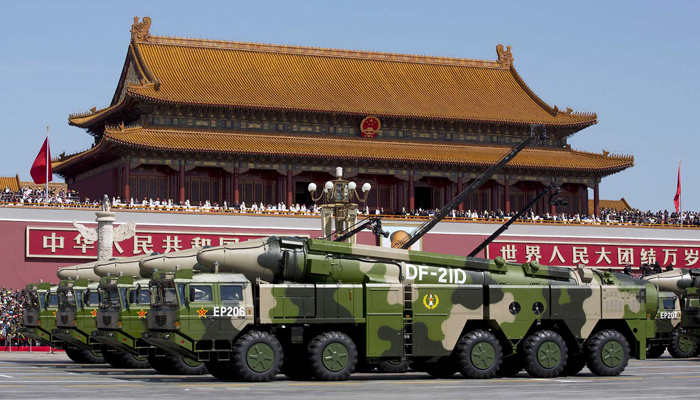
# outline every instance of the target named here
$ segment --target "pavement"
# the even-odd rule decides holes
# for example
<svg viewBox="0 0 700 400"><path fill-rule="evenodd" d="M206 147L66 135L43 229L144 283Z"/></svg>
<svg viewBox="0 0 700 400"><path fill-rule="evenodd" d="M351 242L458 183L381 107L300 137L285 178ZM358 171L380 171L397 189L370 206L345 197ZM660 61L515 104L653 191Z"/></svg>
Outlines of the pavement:
<svg viewBox="0 0 700 400"><path fill-rule="evenodd" d="M523 400L548 398L575 399L666 399L700 398L700 358L675 359L666 354L657 359L641 361L633 359L623 374L617 377L596 377L586 369L574 377L547 379L532 379L524 372L513 378L502 378L487 380L469 380L457 375L450 379L436 379L421 373L389 374L375 373L355 374L346 382L310 382L290 381L280 374L274 382L260 383L224 382L209 376L169 376L156 374L153 370L118 369L105 365L75 364L63 353L1 353L0 358L0 399L165 399L184 398L205 399L228 398L327 399L331 396L336 398L369 400L374 399L445 399L456 396L473 399L512 399Z"/></svg>

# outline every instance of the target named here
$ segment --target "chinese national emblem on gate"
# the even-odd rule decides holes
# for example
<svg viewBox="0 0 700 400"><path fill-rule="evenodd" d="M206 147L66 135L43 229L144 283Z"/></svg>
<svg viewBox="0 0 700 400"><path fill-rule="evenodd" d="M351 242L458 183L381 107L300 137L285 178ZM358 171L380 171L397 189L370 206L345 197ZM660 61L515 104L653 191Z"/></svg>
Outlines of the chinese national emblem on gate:
<svg viewBox="0 0 700 400"><path fill-rule="evenodd" d="M366 116L361 122L360 127L361 135L362 137L373 138L377 136L377 132L381 129L381 124L380 120L376 117L372 116Z"/></svg>

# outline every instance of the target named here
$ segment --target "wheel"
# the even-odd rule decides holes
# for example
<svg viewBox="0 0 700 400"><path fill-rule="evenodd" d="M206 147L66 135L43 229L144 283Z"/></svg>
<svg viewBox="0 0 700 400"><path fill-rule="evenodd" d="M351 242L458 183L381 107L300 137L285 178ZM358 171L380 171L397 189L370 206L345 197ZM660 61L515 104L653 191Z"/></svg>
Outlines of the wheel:
<svg viewBox="0 0 700 400"><path fill-rule="evenodd" d="M236 379L248 382L264 382L272 380L279 372L282 366L284 354L282 347L278 340L272 335L266 332L256 331L250 331L239 338L234 345L231 359L233 375Z"/></svg>
<svg viewBox="0 0 700 400"><path fill-rule="evenodd" d="M657 358L661 356L666 350L666 347L662 345L647 345L646 356L648 358Z"/></svg>
<svg viewBox="0 0 700 400"><path fill-rule="evenodd" d="M680 336L680 332L676 329L671 333L671 342L668 347L668 350L671 356L675 358L687 358L692 357L695 353L697 347L695 342L691 339Z"/></svg>
<svg viewBox="0 0 700 400"><path fill-rule="evenodd" d="M587 359L585 353L577 353L569 356L565 366L559 376L572 376L577 374L583 370L586 365Z"/></svg>
<svg viewBox="0 0 700 400"><path fill-rule="evenodd" d="M540 378L555 377L561 373L567 361L567 347L562 337L554 331L547 330L538 331L527 337L523 343L523 350L525 361L524 369L533 377Z"/></svg>
<svg viewBox="0 0 700 400"><path fill-rule="evenodd" d="M350 337L343 333L335 331L329 331L316 336L309 344L308 349L308 357L311 377L321 381L339 381L347 379L354 371L357 363L357 349L354 343Z"/></svg>
<svg viewBox="0 0 700 400"><path fill-rule="evenodd" d="M410 361L392 360L388 361L381 361L377 367L381 372L388 373L404 373L408 370L410 365Z"/></svg>
<svg viewBox="0 0 700 400"><path fill-rule="evenodd" d="M102 364L106 362L102 355L100 351L92 351L81 349L66 349L65 351L70 359L77 363L90 364Z"/></svg>
<svg viewBox="0 0 700 400"><path fill-rule="evenodd" d="M366 359L362 358L359 358L356 365L354 373L369 373L373 372L378 369L378 364L372 364L368 363Z"/></svg>
<svg viewBox="0 0 700 400"><path fill-rule="evenodd" d="M502 347L498 340L492 333L482 330L476 330L466 334L460 338L455 348L459 372L464 376L469 378L484 379L488 379L495 376L503 360Z"/></svg>
<svg viewBox="0 0 700 400"><path fill-rule="evenodd" d="M700 356L700 345L696 345L696 349L693 355L693 356L698 357L696 356Z"/></svg>
<svg viewBox="0 0 700 400"><path fill-rule="evenodd" d="M172 373L167 362L168 361L167 357L158 357L151 355L148 357L148 361L152 368L158 372L164 374L170 374Z"/></svg>
<svg viewBox="0 0 700 400"><path fill-rule="evenodd" d="M141 369L152 368L147 358L141 358L125 352L116 351L116 352L103 351L102 354L106 362L112 366L116 368Z"/></svg>
<svg viewBox="0 0 700 400"><path fill-rule="evenodd" d="M437 362L425 364L425 370L430 376L441 379L453 377L452 376L459 371L459 367L452 357L441 357Z"/></svg>
<svg viewBox="0 0 700 400"><path fill-rule="evenodd" d="M603 330L591 336L586 342L587 358L587 365L593 374L600 376L615 376L621 374L626 367L629 361L630 348L627 340L621 333L615 330Z"/></svg>
<svg viewBox="0 0 700 400"><path fill-rule="evenodd" d="M232 372L232 365L230 361L205 361L204 364L209 373L216 378L222 380L234 380L234 375Z"/></svg>
<svg viewBox="0 0 700 400"><path fill-rule="evenodd" d="M515 353L517 354L512 354L504 358L499 368L496 372L496 375L502 377L511 377L516 375L523 370L524 366L524 358L521 354Z"/></svg>

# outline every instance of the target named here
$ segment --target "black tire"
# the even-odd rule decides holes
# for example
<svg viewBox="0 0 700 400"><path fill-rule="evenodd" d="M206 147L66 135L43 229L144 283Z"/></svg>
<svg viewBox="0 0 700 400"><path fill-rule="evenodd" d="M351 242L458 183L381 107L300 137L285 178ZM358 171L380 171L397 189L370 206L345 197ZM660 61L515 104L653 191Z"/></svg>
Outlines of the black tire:
<svg viewBox="0 0 700 400"><path fill-rule="evenodd" d="M148 357L148 361L152 368L158 372L164 374L172 374L171 370L167 364L168 358L166 357L157 357L152 355Z"/></svg>
<svg viewBox="0 0 700 400"><path fill-rule="evenodd" d="M662 345L649 345L648 347L647 345L646 356L649 359L659 358L666 350L666 347Z"/></svg>
<svg viewBox="0 0 700 400"><path fill-rule="evenodd" d="M489 379L495 376L503 360L502 346L498 340L492 333L482 330L475 330L462 336L455 347L458 367L459 371L464 377L478 379Z"/></svg>
<svg viewBox="0 0 700 400"><path fill-rule="evenodd" d="M700 345L698 345L696 346L696 350L693 355L693 356L698 357L696 356L700 356Z"/></svg>
<svg viewBox="0 0 700 400"><path fill-rule="evenodd" d="M587 365L593 374L600 376L616 376L622 373L628 364L630 351L629 344L626 338L619 332L615 330L603 330L592 335L586 342L587 360Z"/></svg>
<svg viewBox="0 0 700 400"><path fill-rule="evenodd" d="M515 376L523 370L525 361L523 355L518 353L514 353L504 358L499 368L496 372L496 375L502 377L511 377Z"/></svg>
<svg viewBox="0 0 700 400"><path fill-rule="evenodd" d="M205 361L204 364L210 374L217 379L230 381L236 379L232 371L232 365L230 361Z"/></svg>
<svg viewBox="0 0 700 400"><path fill-rule="evenodd" d="M425 372L434 378L443 379L452 377L456 373L459 371L459 367L453 358L449 357L441 357L437 362L429 363L425 363Z"/></svg>
<svg viewBox="0 0 700 400"><path fill-rule="evenodd" d="M564 368L560 374L560 376L573 376L577 374L582 371L585 366L586 368L587 359L585 353L577 353L569 356L566 364Z"/></svg>
<svg viewBox="0 0 700 400"><path fill-rule="evenodd" d="M272 380L279 373L283 363L284 352L280 343L274 336L266 332L256 331L250 331L239 338L235 343L231 356L232 370L234 377L238 380L249 382L264 382Z"/></svg>
<svg viewBox="0 0 700 400"><path fill-rule="evenodd" d="M133 355L129 353L119 351L115 352L103 351L102 354L106 362L112 366L116 368L135 369L146 369L151 367L147 358L140 358Z"/></svg>
<svg viewBox="0 0 700 400"><path fill-rule="evenodd" d="M688 358L693 357L697 349L697 343L689 339L681 337L680 332L676 328L671 334L671 342L668 347L669 354L675 358Z"/></svg>
<svg viewBox="0 0 700 400"><path fill-rule="evenodd" d="M376 371L378 367L378 364L372 364L368 363L366 359L360 358L357 362L354 373L370 373Z"/></svg>
<svg viewBox="0 0 700 400"><path fill-rule="evenodd" d="M381 361L377 367L381 372L388 373L404 373L409 370L410 365L410 361L403 360L398 360L394 361Z"/></svg>
<svg viewBox="0 0 700 400"><path fill-rule="evenodd" d="M567 362L568 357L566 344L562 337L556 332L548 330L542 330L534 333L527 337L523 343L523 351L525 362L524 368L532 377L539 378L549 378L557 376L562 372Z"/></svg>
<svg viewBox="0 0 700 400"><path fill-rule="evenodd" d="M346 380L355 370L358 356L356 347L351 338L342 332L330 331L321 334L317 336L309 343L308 350L308 357L311 377L321 381L339 381Z"/></svg>
<svg viewBox="0 0 700 400"><path fill-rule="evenodd" d="M88 364L102 364L106 363L106 362L100 351L92 351L81 349L65 349L66 353L70 359L77 363Z"/></svg>

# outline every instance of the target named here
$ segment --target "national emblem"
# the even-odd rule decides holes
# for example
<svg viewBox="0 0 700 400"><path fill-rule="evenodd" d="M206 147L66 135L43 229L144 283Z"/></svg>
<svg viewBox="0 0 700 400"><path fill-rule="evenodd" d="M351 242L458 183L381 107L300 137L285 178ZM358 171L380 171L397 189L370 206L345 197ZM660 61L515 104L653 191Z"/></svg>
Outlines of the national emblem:
<svg viewBox="0 0 700 400"><path fill-rule="evenodd" d="M373 138L377 136L377 132L381 129L381 122L377 117L371 116L367 116L361 121L360 128L361 133L362 137Z"/></svg>

